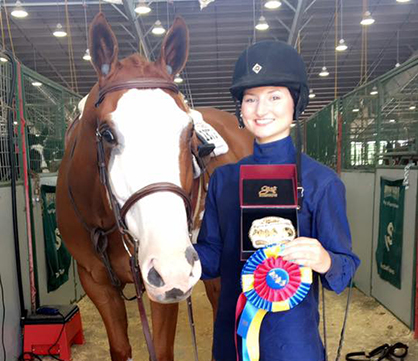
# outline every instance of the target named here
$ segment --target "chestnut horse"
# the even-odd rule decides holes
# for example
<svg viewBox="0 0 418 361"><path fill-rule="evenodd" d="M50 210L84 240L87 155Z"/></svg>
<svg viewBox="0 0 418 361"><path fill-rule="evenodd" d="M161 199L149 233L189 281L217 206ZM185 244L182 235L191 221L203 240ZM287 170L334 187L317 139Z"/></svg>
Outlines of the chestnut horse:
<svg viewBox="0 0 418 361"><path fill-rule="evenodd" d="M154 343L158 361L172 361L178 306L177 302L188 297L201 274L201 265L191 242L185 198L191 195L194 182L193 175L192 150L196 150L197 139L188 108L173 82L174 76L182 71L188 57L189 36L187 27L181 18L177 18L163 40L160 57L151 63L137 53L118 61L118 43L109 25L102 14L97 14L90 27L90 52L93 64L98 76L98 82L89 93L81 116L67 131L65 155L60 166L56 194L58 226L65 243L77 263L80 278L85 291L100 312L107 331L112 361L126 361L133 358L127 332L127 315L121 290L125 284L133 282L127 250L133 252L131 245L126 246L118 229L114 211L115 203L122 208L123 222L128 232L140 242L137 256L143 280L151 306ZM239 130L234 116L215 109L201 109L204 119L222 135L229 146L229 152L216 158L207 158L209 174L219 165L236 161L252 151L252 137L244 130ZM139 200L131 201L131 195L149 185L171 183L171 188L148 193ZM103 184L103 173L107 175L107 189ZM101 256L98 250L106 247L106 252ZM216 310L216 296L211 299ZM111 271L104 266L107 262Z"/></svg>

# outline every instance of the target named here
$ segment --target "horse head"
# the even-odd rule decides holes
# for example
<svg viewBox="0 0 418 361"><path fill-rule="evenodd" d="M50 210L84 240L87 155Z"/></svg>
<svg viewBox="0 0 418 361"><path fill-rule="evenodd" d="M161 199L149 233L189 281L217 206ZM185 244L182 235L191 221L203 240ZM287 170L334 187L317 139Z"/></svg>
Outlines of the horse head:
<svg viewBox="0 0 418 361"><path fill-rule="evenodd" d="M187 113L186 106L173 81L175 75L184 68L188 55L188 29L182 18L177 18L163 40L160 57L152 63L137 53L122 60L118 60L118 44L115 36L103 15L99 13L92 22L90 30L90 53L99 81L89 94L82 117L94 124L101 146L109 187L103 198L113 199L121 209L123 220L130 234L139 241L138 258L140 268L149 297L158 302L176 302L187 297L201 274L201 265L190 239L187 197L191 192L193 180L193 170L191 152L193 133L193 124ZM172 188L159 187L132 199L132 195L159 184L169 184Z"/></svg>

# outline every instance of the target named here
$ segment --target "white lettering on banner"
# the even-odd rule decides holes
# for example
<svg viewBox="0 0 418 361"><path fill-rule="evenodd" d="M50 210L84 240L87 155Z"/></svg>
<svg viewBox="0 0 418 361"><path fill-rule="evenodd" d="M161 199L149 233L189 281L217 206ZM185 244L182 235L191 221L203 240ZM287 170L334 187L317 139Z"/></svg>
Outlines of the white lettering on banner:
<svg viewBox="0 0 418 361"><path fill-rule="evenodd" d="M392 246L393 242L393 240L392 236L394 231L394 227L392 222L390 222L387 227L387 235L385 235L385 244L387 251L390 251L390 246Z"/></svg>
<svg viewBox="0 0 418 361"><path fill-rule="evenodd" d="M386 271L392 274L393 275L395 274L395 270L394 270L389 266L382 263L381 264L381 268Z"/></svg>
<svg viewBox="0 0 418 361"><path fill-rule="evenodd" d="M398 209L399 207L399 205L392 202L390 202L385 200L384 199L383 204L389 207L395 208Z"/></svg>

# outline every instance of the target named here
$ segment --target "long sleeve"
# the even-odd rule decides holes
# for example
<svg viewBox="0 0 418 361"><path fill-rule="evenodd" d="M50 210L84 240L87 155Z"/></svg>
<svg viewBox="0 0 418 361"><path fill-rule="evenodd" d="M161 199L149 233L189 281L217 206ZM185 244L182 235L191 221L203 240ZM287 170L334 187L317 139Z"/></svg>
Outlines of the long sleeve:
<svg viewBox="0 0 418 361"><path fill-rule="evenodd" d="M351 237L346 211L345 187L340 179L336 178L324 187L323 192L319 192L316 212L315 217L315 225L317 232L317 237L329 253L332 261L331 267L326 274L321 276L321 280L326 288L334 291L339 294L346 288L360 263L359 258L352 252Z"/></svg>
<svg viewBox="0 0 418 361"><path fill-rule="evenodd" d="M220 262L223 245L223 243L220 232L217 206L216 201L216 195L215 195L217 183L216 170L210 179L205 205L205 212L201 227L195 248L198 253L202 266L202 279L208 279L215 278L220 276Z"/></svg>

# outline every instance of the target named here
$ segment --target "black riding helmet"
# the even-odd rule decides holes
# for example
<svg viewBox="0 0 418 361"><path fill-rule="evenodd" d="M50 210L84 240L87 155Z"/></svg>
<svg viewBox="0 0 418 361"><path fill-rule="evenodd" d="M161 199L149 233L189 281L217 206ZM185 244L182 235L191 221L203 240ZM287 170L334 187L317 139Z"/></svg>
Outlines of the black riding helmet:
<svg viewBox="0 0 418 361"><path fill-rule="evenodd" d="M293 47L282 41L262 41L251 46L242 53L236 62L230 91L235 100L241 103L245 89L263 86L283 86L288 88L294 101L294 119L297 119L307 106L309 101L309 89L307 83L307 77L305 65L301 57Z"/></svg>

